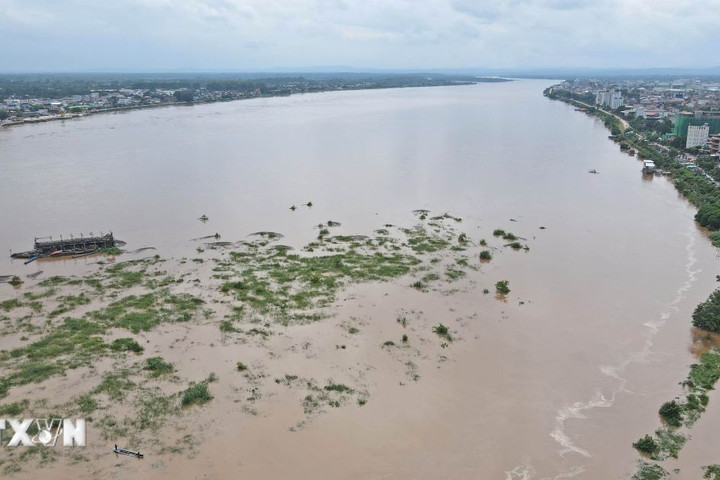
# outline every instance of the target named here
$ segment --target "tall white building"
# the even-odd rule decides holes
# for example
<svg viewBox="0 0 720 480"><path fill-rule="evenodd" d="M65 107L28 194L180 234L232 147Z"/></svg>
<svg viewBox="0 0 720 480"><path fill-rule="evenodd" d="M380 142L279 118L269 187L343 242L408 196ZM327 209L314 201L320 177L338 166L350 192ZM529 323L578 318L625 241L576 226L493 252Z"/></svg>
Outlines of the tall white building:
<svg viewBox="0 0 720 480"><path fill-rule="evenodd" d="M615 109L623 105L623 100L621 92L613 90L602 90L596 92L595 104L602 106L608 106L612 109Z"/></svg>
<svg viewBox="0 0 720 480"><path fill-rule="evenodd" d="M699 146L704 146L707 144L709 136L709 126L706 122L706 124L699 126L690 125L688 128L686 144L686 148L691 148Z"/></svg>
<svg viewBox="0 0 720 480"><path fill-rule="evenodd" d="M610 92L606 90L596 91L596 95L595 104L603 106L608 104L610 100Z"/></svg>
<svg viewBox="0 0 720 480"><path fill-rule="evenodd" d="M620 91L613 91L611 94L609 102L610 109L614 110L622 106L623 104L623 100L622 95Z"/></svg>

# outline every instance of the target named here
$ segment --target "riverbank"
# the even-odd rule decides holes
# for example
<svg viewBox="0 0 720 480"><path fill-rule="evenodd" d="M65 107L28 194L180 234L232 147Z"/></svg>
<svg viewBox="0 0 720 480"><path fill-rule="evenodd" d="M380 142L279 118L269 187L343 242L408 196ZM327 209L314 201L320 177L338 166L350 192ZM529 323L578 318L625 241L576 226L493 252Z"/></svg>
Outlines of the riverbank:
<svg viewBox="0 0 720 480"><path fill-rule="evenodd" d="M645 455L639 462L638 470L631 478L639 480L654 480L671 476L669 472L663 468L659 462L672 458L676 459L689 437L689 431L705 411L709 401L709 393L720 378L720 349L715 338L715 347L701 355L698 363L691 365L687 379L681 383L683 387L682 393L674 399L664 403L659 410L659 415L664 424L651 435L647 435L633 443L633 447ZM678 191L699 208L708 203L707 195L713 198L720 198L720 194L716 186L706 178L692 173L676 163L672 157L652 149L637 133L629 136L623 135L629 124L618 116L570 98L556 95L552 98L583 108L584 113L600 118L611 131L612 135L622 135L622 141L631 147L637 149L639 158L649 158L664 169L670 170L673 174L673 183ZM708 474L707 478L713 478L720 467L716 465L705 466ZM712 244L718 247L718 235L711 233L707 235ZM704 196L697 195L697 188L704 192ZM544 92L546 96L553 91L551 87ZM708 331L708 340L713 340ZM712 193L707 192L712 189L716 190ZM617 127L619 122L623 128Z"/></svg>
<svg viewBox="0 0 720 480"><path fill-rule="evenodd" d="M14 120L0 120L0 127L8 127L21 125L42 123L51 121L77 119L87 116L105 113L121 112L171 106L186 106L217 103L311 93L320 93L338 91L370 90L400 88L413 88L439 86L451 86L470 85L480 83L491 83L512 81L512 79L489 77L477 77L469 80L465 77L458 79L449 76L447 80L427 78L422 82L418 83L414 80L405 80L406 76L399 76L395 78L391 75L385 84L381 81L375 81L360 83L351 83L327 86L315 86L310 89L297 89L298 79L293 79L290 87L263 93L257 83L253 84L254 90L250 93L238 93L237 91L215 92L211 95L206 92L199 94L193 98L193 91L187 91L183 88L180 92L189 94L188 100L175 99L171 94L170 101L162 101L158 103L126 106L118 106L89 110L84 106L82 112L65 112L58 114ZM66 107L71 110L78 107L70 104ZM11 85L5 93L12 92ZM150 91L144 91L142 95L148 95ZM64 99L49 99L54 101ZM117 84L113 87L118 89Z"/></svg>

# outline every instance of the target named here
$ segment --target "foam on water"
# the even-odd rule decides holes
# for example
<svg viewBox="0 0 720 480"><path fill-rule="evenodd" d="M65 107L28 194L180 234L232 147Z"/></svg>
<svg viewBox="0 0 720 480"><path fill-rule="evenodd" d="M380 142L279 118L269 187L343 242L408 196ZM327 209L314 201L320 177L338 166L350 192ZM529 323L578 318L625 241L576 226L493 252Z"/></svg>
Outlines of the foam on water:
<svg viewBox="0 0 720 480"><path fill-rule="evenodd" d="M616 380L617 385L608 396L598 389L590 400L578 401L560 408L557 412L554 429L549 434L559 445L558 455L564 457L568 454L576 454L589 459L592 453L574 443L566 431L566 423L568 419L585 419L588 411L598 408L608 408L613 405L618 394L629 391L626 388L627 380L621 375L630 365L640 363L647 363L652 353L653 341L656 335L673 315L679 312L679 303L686 298L688 292L694 284L701 269L694 269L697 262L695 251L696 232L694 228L690 228L686 234L688 241L686 245L686 262L685 266L686 276L684 281L676 291L675 297L667 304L663 308L656 319L647 321L642 325L647 329L644 333L645 338L643 348L638 351L632 353L615 365L600 365L599 370L606 376ZM531 466L518 466L506 473L506 480L528 480L534 478L535 470ZM557 474L553 479L571 478L587 470L584 466L576 466Z"/></svg>

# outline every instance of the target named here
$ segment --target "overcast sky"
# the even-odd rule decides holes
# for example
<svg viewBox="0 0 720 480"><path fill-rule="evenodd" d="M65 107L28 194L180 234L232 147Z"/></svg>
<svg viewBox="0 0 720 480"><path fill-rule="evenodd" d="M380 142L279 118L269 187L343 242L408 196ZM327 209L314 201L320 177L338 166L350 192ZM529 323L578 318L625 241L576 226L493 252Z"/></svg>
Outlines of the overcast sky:
<svg viewBox="0 0 720 480"><path fill-rule="evenodd" d="M0 0L0 71L167 70L213 69L230 71L283 67L345 65L360 68L463 68L474 67L509 68L540 67L696 67L720 65L720 0L250 0Z"/></svg>

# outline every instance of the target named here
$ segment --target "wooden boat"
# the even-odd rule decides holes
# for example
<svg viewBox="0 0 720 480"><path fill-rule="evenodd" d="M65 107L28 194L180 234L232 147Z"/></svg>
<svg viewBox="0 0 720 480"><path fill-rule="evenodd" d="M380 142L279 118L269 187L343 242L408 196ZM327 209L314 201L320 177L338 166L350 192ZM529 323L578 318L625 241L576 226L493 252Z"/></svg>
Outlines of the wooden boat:
<svg viewBox="0 0 720 480"><path fill-rule="evenodd" d="M40 241L36 238L34 244L34 249L29 251L10 254L12 258L19 258L30 259L34 257L44 258L49 257L57 257L90 253L96 253L105 248L110 248L114 247L120 242L115 240L113 234L108 234L95 237L85 237L55 240L45 241Z"/></svg>
<svg viewBox="0 0 720 480"><path fill-rule="evenodd" d="M123 448L119 448L116 444L113 451L113 452L117 454L119 454L136 457L141 459L145 456L138 451L134 451Z"/></svg>

